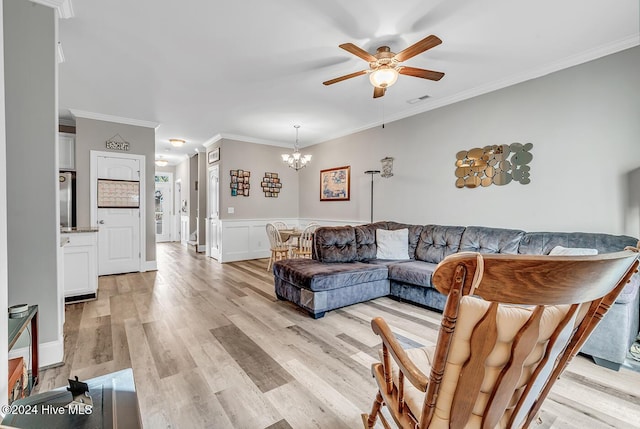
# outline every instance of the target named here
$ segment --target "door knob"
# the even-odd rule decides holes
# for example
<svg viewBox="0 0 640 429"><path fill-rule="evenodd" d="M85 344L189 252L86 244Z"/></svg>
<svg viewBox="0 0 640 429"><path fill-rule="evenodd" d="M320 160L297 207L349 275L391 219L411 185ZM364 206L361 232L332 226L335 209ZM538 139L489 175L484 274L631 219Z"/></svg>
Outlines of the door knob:
<svg viewBox="0 0 640 429"><path fill-rule="evenodd" d="M98 224L104 224L104 220L100 220L99 219Z"/></svg>

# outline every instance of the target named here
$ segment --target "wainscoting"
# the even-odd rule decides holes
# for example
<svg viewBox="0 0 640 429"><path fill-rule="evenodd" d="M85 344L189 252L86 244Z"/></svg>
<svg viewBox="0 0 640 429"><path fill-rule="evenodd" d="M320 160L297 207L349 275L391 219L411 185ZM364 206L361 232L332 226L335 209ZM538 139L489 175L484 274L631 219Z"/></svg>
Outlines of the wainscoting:
<svg viewBox="0 0 640 429"><path fill-rule="evenodd" d="M313 221L325 226L354 225L366 223L362 221L288 218L289 219L253 219L231 220L220 220L220 256L219 261L224 263L263 258L268 258L270 254L270 248L268 238L266 232L266 224L277 220L286 222L289 227L303 228L309 223Z"/></svg>

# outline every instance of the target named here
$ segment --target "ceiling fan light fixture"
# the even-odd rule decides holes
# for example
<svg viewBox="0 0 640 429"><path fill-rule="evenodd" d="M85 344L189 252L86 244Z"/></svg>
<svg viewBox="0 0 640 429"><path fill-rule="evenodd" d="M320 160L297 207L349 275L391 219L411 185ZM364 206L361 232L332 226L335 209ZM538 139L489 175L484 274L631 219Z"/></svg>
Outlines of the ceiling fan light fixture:
<svg viewBox="0 0 640 429"><path fill-rule="evenodd" d="M170 142L172 146L177 147L182 147L186 142L185 140L181 139L169 139L169 143Z"/></svg>
<svg viewBox="0 0 640 429"><path fill-rule="evenodd" d="M387 88L393 85L397 81L398 75L398 71L394 68L384 65L369 74L369 78L371 83L374 87L383 88Z"/></svg>

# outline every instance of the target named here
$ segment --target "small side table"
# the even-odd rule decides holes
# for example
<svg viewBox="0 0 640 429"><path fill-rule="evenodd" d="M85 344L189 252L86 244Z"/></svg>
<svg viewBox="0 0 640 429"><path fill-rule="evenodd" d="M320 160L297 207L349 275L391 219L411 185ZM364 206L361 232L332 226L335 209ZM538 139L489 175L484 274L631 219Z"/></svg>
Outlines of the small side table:
<svg viewBox="0 0 640 429"><path fill-rule="evenodd" d="M132 368L128 368L120 371L84 381L89 385L89 392L93 401L93 406L89 411L64 407L73 400L72 394L63 387L15 401L12 405L15 414L8 413L0 423L6 426L27 429L36 429L40 428L55 429L82 428L90 429L97 428L107 429L112 428L138 429L142 427Z"/></svg>
<svg viewBox="0 0 640 429"><path fill-rule="evenodd" d="M37 384L38 380L38 322L38 305L31 305L22 317L9 317L8 322L8 350L12 349L15 344L28 325L30 324L31 330L31 372L28 393L30 393L31 389Z"/></svg>

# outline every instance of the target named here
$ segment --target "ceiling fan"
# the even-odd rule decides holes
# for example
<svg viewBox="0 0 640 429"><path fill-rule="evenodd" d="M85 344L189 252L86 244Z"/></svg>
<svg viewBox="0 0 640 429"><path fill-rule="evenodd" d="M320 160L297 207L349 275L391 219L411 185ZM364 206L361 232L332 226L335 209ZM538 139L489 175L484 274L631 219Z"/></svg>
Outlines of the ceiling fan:
<svg viewBox="0 0 640 429"><path fill-rule="evenodd" d="M374 87L373 98L382 97L385 93L387 88L395 83L399 74L422 78L437 81L443 77L445 73L400 65L398 64L409 59L442 43L441 39L434 35L430 35L398 53L391 52L389 46L380 46L374 55L370 54L361 48L351 43L340 44L339 47L361 58L369 63L370 69L360 71L346 75L323 82L324 85L329 85L362 75L369 74L370 81Z"/></svg>

